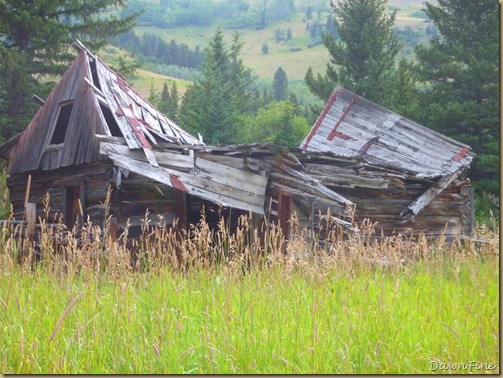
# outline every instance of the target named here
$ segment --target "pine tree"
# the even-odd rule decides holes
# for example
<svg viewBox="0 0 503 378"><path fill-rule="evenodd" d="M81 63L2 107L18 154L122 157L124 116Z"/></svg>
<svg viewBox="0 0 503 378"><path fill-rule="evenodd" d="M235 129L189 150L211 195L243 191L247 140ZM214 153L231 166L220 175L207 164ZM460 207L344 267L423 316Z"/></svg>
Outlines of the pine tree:
<svg viewBox="0 0 503 378"><path fill-rule="evenodd" d="M401 47L400 43L394 31L394 23L396 11L390 15L387 14L386 0L340 0L337 5L331 4L334 12L335 29L339 32L340 41L336 41L332 34L324 33L323 42L331 55L331 59L327 66L327 70L324 76L319 74L315 77L311 69L307 71L305 78L306 83L311 91L323 100L327 99L334 88L338 85L342 86L368 99L384 105L389 96L389 82L394 73L394 60Z"/></svg>
<svg viewBox="0 0 503 378"><path fill-rule="evenodd" d="M178 122L179 104L180 99L176 81L173 81L169 95L169 106L166 113L173 121Z"/></svg>
<svg viewBox="0 0 503 378"><path fill-rule="evenodd" d="M249 69L245 67L240 56L242 45L238 34L234 34L230 50L226 50L221 29L218 29L206 52L206 57L200 77L188 88L183 99L179 116L180 125L193 133L200 133L204 138L205 142L210 144L227 143L236 137L236 120L242 114L252 110L253 78Z"/></svg>
<svg viewBox="0 0 503 378"><path fill-rule="evenodd" d="M281 101L286 99L288 95L288 79L285 71L280 66L276 71L274 75L273 88L273 95L275 101Z"/></svg>
<svg viewBox="0 0 503 378"><path fill-rule="evenodd" d="M289 28L288 27L286 37L287 41L291 40L293 36L292 31L292 30L293 29Z"/></svg>
<svg viewBox="0 0 503 378"><path fill-rule="evenodd" d="M120 8L126 5L126 0L79 1L69 0L47 0L43 1L23 0L2 0L0 4L0 111L1 133L5 138L24 128L36 111L30 99L33 93L45 96L52 86L46 79L62 73L74 58L74 54L69 47L74 40L79 39L91 49L97 49L104 45L108 37L117 35L130 29L139 13L133 14L123 19L103 14L110 7Z"/></svg>
<svg viewBox="0 0 503 378"><path fill-rule="evenodd" d="M485 192L498 204L499 190L499 140L500 136L499 115L499 11L497 2L490 0L473 1L455 0L438 0L436 4L426 3L426 12L438 30L439 37L434 39L427 45L420 45L415 49L417 61L415 68L420 82L426 88L421 93L422 116L420 121L439 131L471 146L478 155L472 167L471 178L476 180L475 185L479 200ZM491 208L487 203L485 208Z"/></svg>

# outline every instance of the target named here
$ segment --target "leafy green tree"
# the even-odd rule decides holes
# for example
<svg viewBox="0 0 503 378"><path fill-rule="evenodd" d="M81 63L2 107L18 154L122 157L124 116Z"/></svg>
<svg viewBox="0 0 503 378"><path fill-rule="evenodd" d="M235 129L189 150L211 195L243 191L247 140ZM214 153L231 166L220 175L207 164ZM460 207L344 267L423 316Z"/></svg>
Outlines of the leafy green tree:
<svg viewBox="0 0 503 378"><path fill-rule="evenodd" d="M254 80L250 70L245 67L240 56L242 45L239 38L239 34L235 33L230 50L226 49L221 29L218 29L206 51L206 56L201 75L187 90L183 99L179 116L180 125L193 133L200 133L204 138L205 142L212 144L227 143L236 136L236 119L242 114L252 111L252 104Z"/></svg>
<svg viewBox="0 0 503 378"><path fill-rule="evenodd" d="M280 101L285 100L288 96L288 79L285 71L280 66L276 71L274 75L273 86L273 95L275 101Z"/></svg>
<svg viewBox="0 0 503 378"><path fill-rule="evenodd" d="M97 49L105 44L108 38L126 31L131 28L139 13L134 13L122 19L104 12L112 8L121 8L126 6L126 0L77 1L71 0L46 0L42 1L24 0L1 0L0 5L0 115L0 133L6 138L23 129L32 117L36 109L30 99L33 93L45 96L52 87L51 78L63 72L75 56L69 48L72 42L78 39L92 49Z"/></svg>
<svg viewBox="0 0 503 378"><path fill-rule="evenodd" d="M435 3L426 3L426 13L431 19L438 30L439 37L434 39L427 45L420 45L415 49L417 61L415 67L419 82L424 88L420 96L422 110L419 121L443 133L471 146L478 155L472 167L471 177L474 181L478 200L493 198L493 208L496 214L499 206L499 141L500 137L499 106L499 4L492 0L469 1L457 0L439 0ZM481 208L491 209L490 201L479 202Z"/></svg>
<svg viewBox="0 0 503 378"><path fill-rule="evenodd" d="M242 129L241 138L241 142L252 143L274 143L282 146L291 147L296 147L305 137L310 130L310 126L304 117L296 115L296 108L289 100L285 101L273 102L259 109L255 117L249 116L241 119L241 125Z"/></svg>
<svg viewBox="0 0 503 378"><path fill-rule="evenodd" d="M388 15L386 7L386 0L341 0L336 5L332 4L335 27L339 35L340 40L336 40L333 34L325 33L323 37L323 41L331 56L325 75L318 74L315 76L311 68L306 73L305 80L312 93L324 100L328 98L333 89L338 85L342 86L368 99L384 105L389 96L389 82L394 73L395 58L401 47L400 43L394 31L394 24L396 11Z"/></svg>

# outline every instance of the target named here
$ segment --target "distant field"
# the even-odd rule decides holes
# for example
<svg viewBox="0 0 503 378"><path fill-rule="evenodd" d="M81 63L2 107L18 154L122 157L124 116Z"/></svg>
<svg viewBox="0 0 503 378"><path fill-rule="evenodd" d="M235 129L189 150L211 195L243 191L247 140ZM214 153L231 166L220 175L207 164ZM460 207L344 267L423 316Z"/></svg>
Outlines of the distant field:
<svg viewBox="0 0 503 378"><path fill-rule="evenodd" d="M152 87L156 90L160 91L166 82L170 88L172 82L176 80L178 92L183 95L190 84L189 81L177 79L139 68L136 76L126 78L129 85L130 85L142 95L146 98L148 97ZM116 65L120 57L130 63L134 62L134 58L130 56L127 52L116 47L109 46L99 51L99 56L110 65Z"/></svg>
<svg viewBox="0 0 503 378"><path fill-rule="evenodd" d="M273 24L262 30L247 29L238 32L242 33L241 39L244 44L242 52L242 57L246 66L250 67L257 76L268 79L272 79L276 70L280 65L285 71L289 79L303 79L308 67L312 65L314 72L324 72L329 55L323 44L312 48L307 48L306 44L310 41L309 32L302 21L302 15L298 14L291 22L285 21ZM146 33L157 34L168 42L173 39L178 43L186 43L189 47L194 48L199 45L203 49L209 44L219 26L203 27L189 26L181 28L165 29L141 26L134 29L141 34ZM282 28L286 29L291 28L293 37L287 44L275 42L274 30ZM232 30L224 30L226 41L230 46ZM265 42L269 45L269 55L262 54L262 46ZM296 47L301 47L302 51L294 52L289 50Z"/></svg>
<svg viewBox="0 0 503 378"><path fill-rule="evenodd" d="M324 73L330 56L326 48L321 44L308 49L307 44L313 41L310 36L303 19L304 15L298 12L291 20L272 23L262 30L248 29L239 30L243 44L242 57L246 66L252 69L255 75L262 79L272 81L275 71L281 66L285 71L289 79L303 81L306 71L310 67L317 73ZM185 43L191 48L198 46L203 49L208 46L218 27L225 24L227 20L221 20L210 26L187 26L168 29L154 27L138 26L133 29L139 34L148 33L158 35L168 42L173 39L178 43ZM408 27L416 34L411 39L412 43L427 41L425 30L427 25L420 11L423 6L420 0L393 0L389 2L389 7L397 7L396 26L401 29ZM152 84L159 90L165 81L171 79L163 75L152 74L144 70L138 70L139 77L130 80L142 94L147 94ZM275 29L292 29L292 39L286 43L276 43L275 38ZM413 52L412 46L405 46L400 56L410 57ZM227 44L230 45L231 41L232 30L223 29ZM177 82L180 92L184 92L189 82ZM262 47L265 42L269 47L269 54L263 54ZM321 13L321 23L326 21L327 13ZM104 59L114 59L113 54L107 54Z"/></svg>

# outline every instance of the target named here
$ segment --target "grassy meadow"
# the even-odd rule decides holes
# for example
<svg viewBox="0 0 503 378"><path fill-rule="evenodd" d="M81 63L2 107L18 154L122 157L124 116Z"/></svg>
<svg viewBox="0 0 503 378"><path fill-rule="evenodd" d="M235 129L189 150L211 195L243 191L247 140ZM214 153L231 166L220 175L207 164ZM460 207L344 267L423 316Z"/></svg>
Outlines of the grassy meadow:
<svg viewBox="0 0 503 378"><path fill-rule="evenodd" d="M311 249L302 234L293 239L284 252L281 247L282 235L269 231L261 245L256 232L244 220L236 234L230 235L224 227L212 232L203 221L183 238L176 238L174 232L161 223L131 247L124 234L114 243L99 229L87 224L79 235L69 234L65 242L56 246L52 240L54 229L42 228L41 247L42 258L34 262L31 248L25 246L25 256L17 256L23 241L11 236L13 230L4 225L0 239L0 325L4 333L0 343L0 371L7 373L121 373L257 373L332 374L373 373L499 373L499 347L499 235L483 227L477 232L486 242L482 244L458 240L448 246L441 239L432 245L420 237L416 240L387 239L379 243L366 244L364 234L350 242L334 238L323 247Z"/></svg>

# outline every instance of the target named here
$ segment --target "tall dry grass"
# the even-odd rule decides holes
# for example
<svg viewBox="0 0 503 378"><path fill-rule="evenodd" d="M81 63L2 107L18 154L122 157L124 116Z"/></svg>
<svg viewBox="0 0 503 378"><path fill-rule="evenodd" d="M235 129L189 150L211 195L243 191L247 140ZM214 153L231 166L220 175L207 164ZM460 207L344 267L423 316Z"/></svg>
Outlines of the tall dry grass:
<svg viewBox="0 0 503 378"><path fill-rule="evenodd" d="M61 223L51 224L42 218L37 243L24 237L21 224L4 223L0 229L0 325L4 332L0 345L0 370L10 373L301 373L430 373L432 364L469 362L498 363L498 273L492 266L499 259L498 236L490 227L479 226L477 241L464 241L460 237L449 244L442 238L432 244L424 238L396 237L375 241L373 223L363 222L358 233L345 233L335 226L324 241L300 226L294 216L291 221L291 239L286 243L279 227L255 228L246 216L239 219L237 230L231 233L224 218L213 230L205 219L186 230L176 231L176 224L166 224L162 216L155 225L150 225L146 215L141 236L134 240L129 237L128 228L114 239L112 218L108 215L101 227L88 222L68 232ZM485 369L490 373L499 372L499 368Z"/></svg>
<svg viewBox="0 0 503 378"><path fill-rule="evenodd" d="M478 227L474 238L466 240L460 234L449 244L443 236L434 241L428 240L423 235L411 236L375 237L375 225L367 220L357 226L358 232L349 232L334 224L326 223L323 238L300 226L295 213L290 220L291 238L287 242L280 228L266 222L258 228L251 226L251 217L241 216L235 231L231 233L225 218L221 218L216 229L211 228L202 212L201 221L185 230L180 230L175 222L167 225L162 216L154 226L148 222L148 210L145 216L141 236L135 239L129 238L127 226L121 234L114 237L112 230L112 217L109 213L110 191L104 204L106 215L102 226L93 224L90 219L68 231L61 221L49 225L47 221L50 210L49 197L44 198L45 219L39 219L39 227L35 241L24 237L23 224L13 222L12 215L8 218L11 222L3 223L0 230L0 261L4 267L10 267L17 261L27 270L42 268L55 275L84 273L105 274L111 277L119 277L137 272L156 272L166 268L174 272L185 274L191 271L218 271L240 275L248 271L280 267L287 273L295 269L320 272L328 271L335 267L342 271L353 272L357 270L379 267L392 270L401 269L413 261L449 258L456 259L490 256L499 256L499 238L498 227L483 224Z"/></svg>

